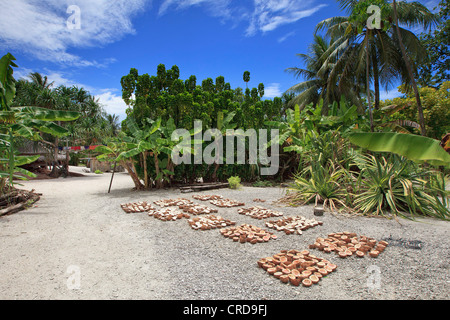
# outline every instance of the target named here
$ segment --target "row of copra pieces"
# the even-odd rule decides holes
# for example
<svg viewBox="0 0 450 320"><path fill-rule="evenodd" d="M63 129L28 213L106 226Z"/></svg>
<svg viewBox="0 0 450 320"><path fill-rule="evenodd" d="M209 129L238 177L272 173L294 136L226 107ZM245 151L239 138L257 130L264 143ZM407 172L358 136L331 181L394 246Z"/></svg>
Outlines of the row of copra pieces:
<svg viewBox="0 0 450 320"><path fill-rule="evenodd" d="M301 285L308 287L318 283L324 277L333 272L337 269L337 265L324 258L318 257L307 250L281 250L281 252L270 257L262 258L257 261L258 266L263 269L269 274L279 279L284 283L289 283L295 286ZM345 258L354 255L360 258L364 257L367 252L371 258L376 258L389 244L385 241L378 241L373 238L346 231L344 232L338 232L329 234L327 238L317 238L315 243L309 246L310 249L317 249L327 253L336 252L340 258Z"/></svg>
<svg viewBox="0 0 450 320"><path fill-rule="evenodd" d="M207 230L218 227L234 226L235 222L211 215L219 210L200 204L196 204L190 200L183 198L177 199L166 199L154 201L155 204L161 207L158 211L148 203L144 202L131 203L121 204L122 209L127 213L138 212L148 212L149 215L164 221L173 221L178 219L187 218L192 228L196 229ZM279 231L283 231L287 234L291 234L295 233L300 234L305 230L323 224L322 222L314 219L307 219L301 216L295 217L288 217L266 222L266 227ZM284 213L257 206L247 208L241 208L237 210L239 214L246 215L256 219L263 219L273 217L281 217ZM230 199L225 199L221 196L213 195L194 195L192 198L203 201L208 201L219 206L235 206L246 205ZM207 214L210 216L204 217L195 217L190 220L190 214L195 215ZM248 232L251 240L252 232ZM260 202L260 199L253 200Z"/></svg>

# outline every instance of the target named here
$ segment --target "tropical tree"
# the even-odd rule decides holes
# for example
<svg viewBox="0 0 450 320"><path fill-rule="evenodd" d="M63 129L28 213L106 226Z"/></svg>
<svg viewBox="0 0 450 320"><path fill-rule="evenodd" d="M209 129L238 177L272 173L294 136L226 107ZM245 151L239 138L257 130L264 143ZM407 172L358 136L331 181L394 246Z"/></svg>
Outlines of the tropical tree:
<svg viewBox="0 0 450 320"><path fill-rule="evenodd" d="M423 46L427 50L428 56L426 62L419 65L417 79L419 85L423 87L431 87L438 88L443 83L450 80L450 20L448 19L450 10L450 5L449 1L441 0L438 6L439 12L439 22L435 29L420 35L420 40Z"/></svg>
<svg viewBox="0 0 450 320"><path fill-rule="evenodd" d="M16 59L9 53L0 59L0 152L2 156L0 162L0 181L2 192L5 185L5 178L8 174L10 186L12 186L16 171L29 176L33 176L32 174L18 167L20 166L35 161L38 157L21 157L16 155L17 151L14 144L14 137L21 137L32 140L42 140L41 134L44 133L59 137L66 135L68 131L52 121L71 121L75 120L80 116L77 112L54 110L49 110L44 108L25 106L16 107L12 106L16 91L16 81L13 76L13 67L18 67L13 61Z"/></svg>
<svg viewBox="0 0 450 320"><path fill-rule="evenodd" d="M288 89L287 93L297 94L294 98L290 100L289 104L293 106L297 104L302 108L310 104L316 107L320 100L323 100L325 107L334 102L332 101L339 101L341 97L338 86L329 84L329 77L336 61L330 57L331 41L328 37L315 34L313 43L309 47L309 53L305 54L301 53L296 55L305 63L305 68L293 67L285 69L287 72L291 73L297 78L303 77L304 81L293 86ZM324 114L327 114L327 107L323 109ZM356 93L352 88L348 93Z"/></svg>
<svg viewBox="0 0 450 320"><path fill-rule="evenodd" d="M246 84L247 89L248 87L248 83L250 80L250 73L249 71L245 71L243 75L243 79Z"/></svg>
<svg viewBox="0 0 450 320"><path fill-rule="evenodd" d="M372 119L370 83L369 79L373 79L375 92L375 109L379 109L380 83L388 87L392 84L394 79L400 79L404 83L415 86L411 75L417 65L426 58L426 52L415 34L401 26L430 28L437 20L436 15L432 14L424 5L417 2L409 2L389 3L384 0L371 1L339 0L341 7L350 14L346 17L337 17L326 19L317 25L317 31L326 29L328 35L336 40L332 44L330 58L337 59L329 78L329 85L333 86L336 82L341 86L356 74L359 78L364 79L366 90L366 97L368 101L368 110ZM367 10L374 3L381 9L381 19L379 27L367 26L368 17ZM405 51L410 59L405 60ZM421 113L420 106L418 112Z"/></svg>

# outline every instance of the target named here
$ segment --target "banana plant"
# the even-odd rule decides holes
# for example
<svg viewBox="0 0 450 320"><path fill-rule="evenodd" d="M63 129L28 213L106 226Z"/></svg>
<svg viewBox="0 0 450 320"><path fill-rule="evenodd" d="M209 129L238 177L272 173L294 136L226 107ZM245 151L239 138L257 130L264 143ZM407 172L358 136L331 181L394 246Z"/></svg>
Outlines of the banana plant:
<svg viewBox="0 0 450 320"><path fill-rule="evenodd" d="M60 137L66 135L69 131L51 121L70 121L75 120L79 117L79 113L75 112L52 110L34 107L10 107L16 93L15 82L13 75L13 67L18 67L13 61L15 60L14 56L9 53L0 58L0 116L1 152L0 171L1 187L5 184L4 178L7 174L9 178L9 184L13 186L13 179L16 177L15 172L19 171L28 176L33 176L30 172L20 169L19 166L35 161L39 156L35 157L17 157L14 142L14 136L23 137L32 140L42 140L39 131Z"/></svg>
<svg viewBox="0 0 450 320"><path fill-rule="evenodd" d="M144 189L144 185L141 182L137 174L133 159L124 157L119 158L119 154L120 155L125 152L128 145L125 141L110 141L107 146L100 145L94 150L101 154L95 158L101 161L105 161L116 162L120 165L125 168L132 179L135 186L136 190L140 190Z"/></svg>
<svg viewBox="0 0 450 320"><path fill-rule="evenodd" d="M429 163L430 165L439 166L450 167L450 156L441 145L440 141L430 138L413 134L409 134L386 132L373 133L355 132L350 135L350 142L358 146L374 152L383 152L394 153L403 156L408 159L418 163Z"/></svg>
<svg viewBox="0 0 450 320"><path fill-rule="evenodd" d="M128 150L119 155L118 159L131 158L137 155L140 155L144 172L144 188L151 188L154 181L158 189L162 187L163 183L162 182L167 175L173 175L173 172L167 169L167 162L160 163L159 154L164 153L168 154L172 151L167 147L168 139L164 139L163 134L162 136L161 118L159 118L155 121L148 118L143 130L140 129L133 118L129 117L126 119L127 126L131 134L126 140ZM151 180L148 170L147 163L149 155L153 157L156 175ZM171 127L175 127L173 123Z"/></svg>

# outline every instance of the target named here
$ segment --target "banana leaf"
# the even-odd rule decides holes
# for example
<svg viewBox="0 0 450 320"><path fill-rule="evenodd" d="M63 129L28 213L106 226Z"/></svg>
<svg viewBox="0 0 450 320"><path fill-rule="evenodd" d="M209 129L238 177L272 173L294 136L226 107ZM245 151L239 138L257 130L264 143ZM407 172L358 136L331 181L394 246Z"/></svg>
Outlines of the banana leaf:
<svg viewBox="0 0 450 320"><path fill-rule="evenodd" d="M350 142L360 147L376 152L385 152L394 153L403 156L408 159L418 163L423 163L425 162L435 166L441 166L450 167L450 156L440 145L440 141L430 138L412 134L392 133L361 133L350 133Z"/></svg>
<svg viewBox="0 0 450 320"><path fill-rule="evenodd" d="M1 58L0 59L0 104L2 109L7 110L15 95L16 90L15 87L15 80L13 77L13 67L19 67L12 60L16 60L14 56L8 53Z"/></svg>
<svg viewBox="0 0 450 320"><path fill-rule="evenodd" d="M78 112L73 111L53 110L43 108L26 106L16 107L11 108L11 111L16 111L19 116L23 116L30 117L30 115L32 119L44 121L71 121L75 120L79 118L81 114Z"/></svg>

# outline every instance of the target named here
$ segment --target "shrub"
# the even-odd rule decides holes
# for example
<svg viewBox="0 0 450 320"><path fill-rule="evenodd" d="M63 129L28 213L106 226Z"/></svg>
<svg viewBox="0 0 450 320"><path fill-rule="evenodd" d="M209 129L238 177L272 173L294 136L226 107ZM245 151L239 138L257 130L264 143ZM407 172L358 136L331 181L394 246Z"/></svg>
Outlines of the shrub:
<svg viewBox="0 0 450 320"><path fill-rule="evenodd" d="M235 177L231 177L228 179L229 187L232 189L237 189L241 187L241 183L240 185L241 180L239 176L233 176Z"/></svg>
<svg viewBox="0 0 450 320"><path fill-rule="evenodd" d="M437 176L436 172L429 170L423 168L411 161L396 155L391 155L388 157L381 156L377 157L370 155L361 155L357 160L357 164L361 171L358 180L358 188L355 198L355 209L364 214L385 215L387 211L405 218L411 218L417 215L422 215L440 218L446 220L450 219L450 212L448 208L448 191L445 191L445 178Z"/></svg>
<svg viewBox="0 0 450 320"><path fill-rule="evenodd" d="M254 187L270 187L274 186L274 183L270 181L262 181L260 180L255 182L251 185Z"/></svg>
<svg viewBox="0 0 450 320"><path fill-rule="evenodd" d="M337 165L329 158L326 164L321 165L322 153L318 158L309 160L310 165L302 171L294 176L294 184L288 189L289 195L283 199L293 205L302 205L311 203L318 204L323 204L324 208L328 208L333 211L340 207L346 207L346 200L350 197L346 187L349 176L348 171Z"/></svg>
<svg viewBox="0 0 450 320"><path fill-rule="evenodd" d="M102 174L104 173L100 170L96 170L95 173L96 174Z"/></svg>

